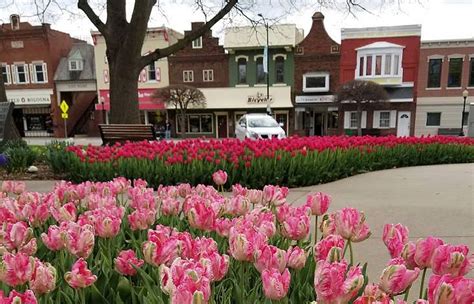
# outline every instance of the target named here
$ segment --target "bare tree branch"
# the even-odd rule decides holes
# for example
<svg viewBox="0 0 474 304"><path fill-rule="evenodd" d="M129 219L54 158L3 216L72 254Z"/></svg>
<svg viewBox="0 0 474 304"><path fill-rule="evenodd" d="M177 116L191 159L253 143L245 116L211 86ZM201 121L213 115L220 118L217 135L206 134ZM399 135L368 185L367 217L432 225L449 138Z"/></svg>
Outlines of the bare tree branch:
<svg viewBox="0 0 474 304"><path fill-rule="evenodd" d="M104 36L106 36L107 35L106 30L105 24L104 24L89 5L87 0L78 0L78 8L84 12L89 19Z"/></svg>

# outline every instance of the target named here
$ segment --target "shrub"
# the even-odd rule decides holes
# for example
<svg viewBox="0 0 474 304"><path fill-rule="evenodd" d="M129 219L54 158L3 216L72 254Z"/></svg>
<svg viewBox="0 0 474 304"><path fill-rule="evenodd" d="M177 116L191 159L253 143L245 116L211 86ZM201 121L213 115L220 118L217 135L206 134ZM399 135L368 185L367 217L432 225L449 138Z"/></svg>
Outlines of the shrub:
<svg viewBox="0 0 474 304"><path fill-rule="evenodd" d="M87 180L106 181L118 176L123 176L130 179L141 178L156 188L159 184L169 185L185 182L193 185L210 183L212 173L220 169L227 171L229 175L227 186L237 182L245 186L259 188L267 184L276 184L295 187L325 183L364 172L398 167L424 165L474 162L474 140L467 138L461 139L445 137L411 138L381 137L367 137L310 137L263 141L241 141L234 139L218 141L187 140L178 142L136 142L103 147L89 146L85 147L77 146L67 146L65 152L60 146L51 157L52 168L58 173L64 173L67 179L78 183Z"/></svg>
<svg viewBox="0 0 474 304"><path fill-rule="evenodd" d="M25 141L21 140L13 140L11 141L6 141L0 148L7 157L8 160L5 166L8 173L16 172L20 172L25 170L35 162L37 155L35 151L30 148Z"/></svg>

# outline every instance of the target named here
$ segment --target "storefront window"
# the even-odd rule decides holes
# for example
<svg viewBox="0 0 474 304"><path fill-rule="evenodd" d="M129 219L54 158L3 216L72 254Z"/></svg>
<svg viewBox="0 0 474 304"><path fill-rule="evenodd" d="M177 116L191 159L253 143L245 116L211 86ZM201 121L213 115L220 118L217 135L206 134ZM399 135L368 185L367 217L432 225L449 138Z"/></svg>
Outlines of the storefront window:
<svg viewBox="0 0 474 304"><path fill-rule="evenodd" d="M338 123L339 115L338 111L332 111L328 113L328 128L338 129Z"/></svg>
<svg viewBox="0 0 474 304"><path fill-rule="evenodd" d="M47 115L45 114L41 114L37 115L25 115L27 131L42 131L46 130L46 121Z"/></svg>
<svg viewBox="0 0 474 304"><path fill-rule="evenodd" d="M188 133L213 133L213 118L212 114L187 114L185 124L187 134ZM177 129L178 133L181 133L181 115L177 115Z"/></svg>

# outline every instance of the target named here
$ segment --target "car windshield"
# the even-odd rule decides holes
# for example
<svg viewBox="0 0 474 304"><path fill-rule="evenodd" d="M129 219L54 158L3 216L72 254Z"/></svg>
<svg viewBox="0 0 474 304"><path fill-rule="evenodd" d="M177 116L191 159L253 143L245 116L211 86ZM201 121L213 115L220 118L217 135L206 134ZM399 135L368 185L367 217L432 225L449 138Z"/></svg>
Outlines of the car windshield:
<svg viewBox="0 0 474 304"><path fill-rule="evenodd" d="M265 128L272 127L278 127L279 125L272 117L268 116L260 116L258 117L249 117L248 120L248 126L252 128L262 128L267 127Z"/></svg>

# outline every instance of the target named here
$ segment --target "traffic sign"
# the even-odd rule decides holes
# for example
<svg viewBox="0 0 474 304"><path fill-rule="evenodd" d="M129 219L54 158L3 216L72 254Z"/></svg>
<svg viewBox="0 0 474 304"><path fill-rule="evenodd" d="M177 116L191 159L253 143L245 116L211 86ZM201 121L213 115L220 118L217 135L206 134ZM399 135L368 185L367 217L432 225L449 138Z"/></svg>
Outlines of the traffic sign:
<svg viewBox="0 0 474 304"><path fill-rule="evenodd" d="M68 113L62 113L62 118L64 119L68 119Z"/></svg>
<svg viewBox="0 0 474 304"><path fill-rule="evenodd" d="M67 113L69 108L69 107L65 100L63 100L60 105L60 107L63 113Z"/></svg>

